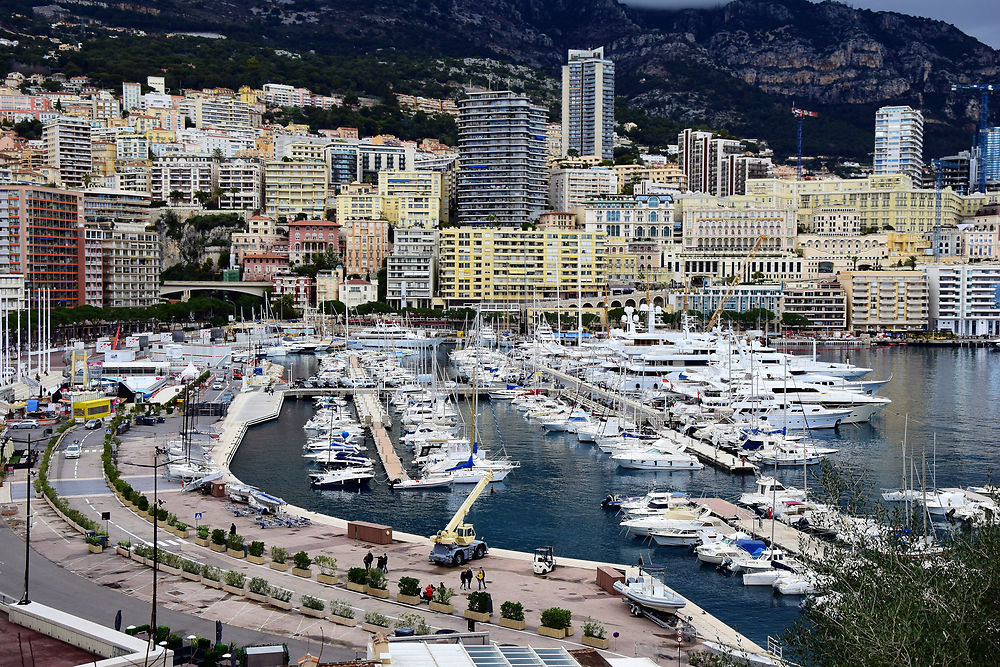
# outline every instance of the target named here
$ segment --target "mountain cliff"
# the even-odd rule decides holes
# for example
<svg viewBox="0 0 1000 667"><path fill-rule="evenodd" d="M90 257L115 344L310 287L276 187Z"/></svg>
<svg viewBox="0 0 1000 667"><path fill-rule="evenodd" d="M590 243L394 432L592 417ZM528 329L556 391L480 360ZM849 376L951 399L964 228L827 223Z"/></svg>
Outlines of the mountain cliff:
<svg viewBox="0 0 1000 667"><path fill-rule="evenodd" d="M859 155L870 149L874 109L886 103L907 103L925 110L928 153L956 150L969 143L978 110L977 96L949 90L952 83L995 82L1000 68L1000 52L942 22L895 13L855 9L838 2L799 0L736 0L718 8L671 11L633 8L611 0L275 0L149 0L140 4L64 3L65 8L108 25L129 25L151 31L210 31L280 47L342 55L489 56L532 67L556 77L568 49L603 45L617 66L617 94L640 108L682 123L701 123L738 133L759 135L787 151L795 134L788 110L792 102L821 112L818 121L809 121L814 150Z"/></svg>

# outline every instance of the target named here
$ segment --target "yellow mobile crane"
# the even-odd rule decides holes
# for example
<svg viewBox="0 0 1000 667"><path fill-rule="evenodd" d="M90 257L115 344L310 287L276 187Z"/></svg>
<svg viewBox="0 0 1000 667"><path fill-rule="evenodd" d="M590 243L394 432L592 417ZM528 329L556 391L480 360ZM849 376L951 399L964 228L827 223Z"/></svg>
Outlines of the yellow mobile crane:
<svg viewBox="0 0 1000 667"><path fill-rule="evenodd" d="M459 566L468 561L481 558L486 555L488 547L485 541L477 538L472 524L464 523L464 519L474 503L493 478L493 473L490 469L480 480L446 526L430 538L433 546L429 556L430 561L437 564Z"/></svg>
<svg viewBox="0 0 1000 667"><path fill-rule="evenodd" d="M706 325L706 331L711 331L714 325L725 308L726 304L732 297L750 263L756 254L764 240L768 239L767 235L761 234L756 240L754 244L746 256L732 280L727 291L720 300L719 305Z"/></svg>

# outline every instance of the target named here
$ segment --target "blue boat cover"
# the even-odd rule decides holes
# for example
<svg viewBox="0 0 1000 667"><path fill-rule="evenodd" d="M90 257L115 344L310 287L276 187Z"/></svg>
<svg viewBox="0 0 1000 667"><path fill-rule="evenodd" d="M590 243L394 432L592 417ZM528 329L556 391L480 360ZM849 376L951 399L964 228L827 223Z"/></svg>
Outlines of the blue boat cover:
<svg viewBox="0 0 1000 667"><path fill-rule="evenodd" d="M738 540L735 542L736 546L750 553L752 557L757 558L767 548L765 543L763 541L755 540Z"/></svg>

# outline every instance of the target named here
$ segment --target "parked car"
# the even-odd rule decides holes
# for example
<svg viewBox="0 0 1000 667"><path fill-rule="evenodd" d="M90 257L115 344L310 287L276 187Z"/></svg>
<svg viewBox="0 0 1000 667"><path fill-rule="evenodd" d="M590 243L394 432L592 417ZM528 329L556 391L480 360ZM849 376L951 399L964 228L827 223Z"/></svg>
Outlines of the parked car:
<svg viewBox="0 0 1000 667"><path fill-rule="evenodd" d="M76 459L80 458L81 454L81 446L79 442L75 441L66 446L64 451L64 455L66 459Z"/></svg>
<svg viewBox="0 0 1000 667"><path fill-rule="evenodd" d="M138 425L155 425L156 421L155 417L149 416L140 416L136 418L135 423Z"/></svg>
<svg viewBox="0 0 1000 667"><path fill-rule="evenodd" d="M99 419L92 419L85 421L84 428L88 430L92 430L99 429L103 427L103 420L98 418Z"/></svg>
<svg viewBox="0 0 1000 667"><path fill-rule="evenodd" d="M33 419L23 419L11 425L13 428L22 429L26 429L35 428L39 425L37 420Z"/></svg>
<svg viewBox="0 0 1000 667"><path fill-rule="evenodd" d="M212 391L213 390L221 390L225 387L224 386L221 382L214 382L211 386Z"/></svg>

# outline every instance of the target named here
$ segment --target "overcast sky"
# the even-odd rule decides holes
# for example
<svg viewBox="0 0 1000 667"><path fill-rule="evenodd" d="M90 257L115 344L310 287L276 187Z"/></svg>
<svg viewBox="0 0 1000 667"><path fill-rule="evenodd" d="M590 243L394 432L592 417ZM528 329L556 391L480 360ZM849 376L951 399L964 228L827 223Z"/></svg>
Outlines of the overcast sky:
<svg viewBox="0 0 1000 667"><path fill-rule="evenodd" d="M1000 48L1000 1L996 0L884 0L847 0L845 4L866 9L893 11L942 20L953 24L966 33L995 48ZM726 4L726 0L620 0L626 4L638 6L675 8L717 6Z"/></svg>

